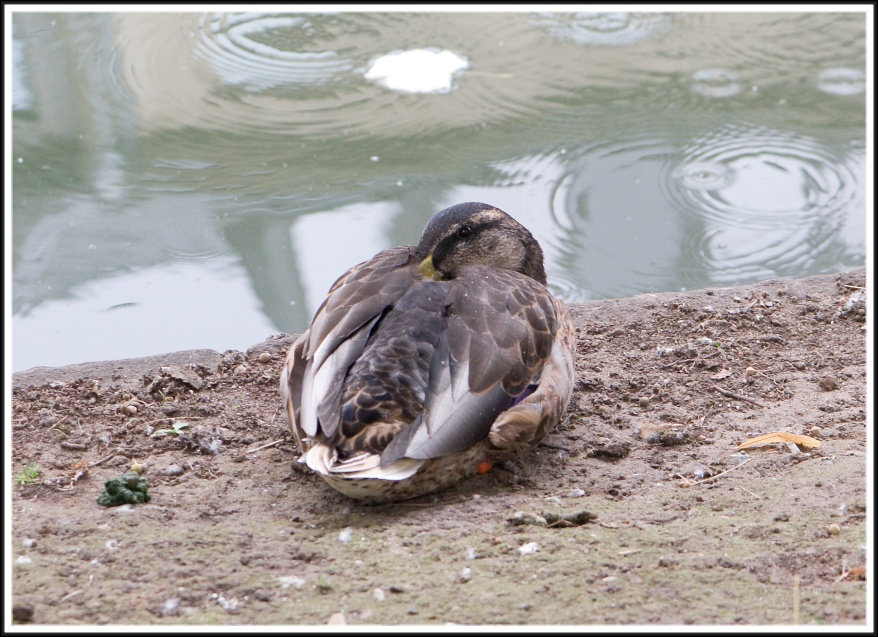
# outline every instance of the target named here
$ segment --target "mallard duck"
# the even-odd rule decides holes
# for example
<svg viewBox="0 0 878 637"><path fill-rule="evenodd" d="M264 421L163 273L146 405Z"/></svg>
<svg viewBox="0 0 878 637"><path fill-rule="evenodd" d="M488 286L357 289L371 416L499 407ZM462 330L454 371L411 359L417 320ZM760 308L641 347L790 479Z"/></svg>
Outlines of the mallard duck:
<svg viewBox="0 0 878 637"><path fill-rule="evenodd" d="M544 438L564 414L573 390L575 333L564 304L547 291L542 249L529 231L502 210L483 203L464 203L439 211L427 225L417 246L393 247L348 270L332 286L309 327L290 347L281 377L281 395L304 462L334 488L350 497L377 502L400 500L438 491L488 468L489 463L532 448Z"/></svg>

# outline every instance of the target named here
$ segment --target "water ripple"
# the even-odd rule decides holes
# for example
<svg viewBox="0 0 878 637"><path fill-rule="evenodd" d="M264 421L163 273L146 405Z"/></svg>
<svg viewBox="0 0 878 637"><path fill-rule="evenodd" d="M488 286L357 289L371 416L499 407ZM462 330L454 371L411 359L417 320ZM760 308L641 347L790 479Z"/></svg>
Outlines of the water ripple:
<svg viewBox="0 0 878 637"><path fill-rule="evenodd" d="M583 58L584 52L576 38L547 36L546 29L535 28L532 19L545 22L551 33L555 18L518 13L428 14L361 13L323 14L242 13L234 14L119 16L120 77L134 97L142 129L151 132L178 131L182 129L221 131L258 140L272 140L280 136L306 137L321 140L406 139L454 130L501 127L512 121L543 119L583 86L592 91L599 83L620 84L616 71L626 61L616 58L608 70ZM436 76L442 81L414 90L394 78L379 80L374 64L394 58L438 51L456 65ZM613 16L573 17L575 29L597 28L606 44L611 30L615 44L639 41L669 19L665 16ZM425 79L430 69L422 54L417 61L417 79ZM531 52L548 47L553 65Z"/></svg>
<svg viewBox="0 0 878 637"><path fill-rule="evenodd" d="M846 166L845 160L814 140L797 134L759 127L727 126L696 141L685 150L683 159L672 171L665 183L669 197L689 220L685 225L683 245L689 259L704 261L716 281L727 282L737 281L744 277L782 275L787 272L804 271L821 259L837 259L839 231L857 201L859 190L857 175Z"/></svg>
<svg viewBox="0 0 878 637"><path fill-rule="evenodd" d="M818 77L818 88L822 91L828 94L842 96L849 96L861 94L865 92L865 73L861 70L849 68L840 68L828 68L821 72Z"/></svg>
<svg viewBox="0 0 878 637"><path fill-rule="evenodd" d="M667 14L653 13L609 12L581 12L565 13L538 13L532 17L533 23L544 28L551 34L559 39L570 40L578 44L604 46L624 46L640 42L669 29L671 25L671 16Z"/></svg>
<svg viewBox="0 0 878 637"><path fill-rule="evenodd" d="M312 50L297 50L307 45L320 49L318 32L313 23L307 16L286 16L266 14L247 13L243 14L210 14L203 17L199 26L194 56L207 62L225 83L243 86L252 91L259 91L282 85L286 86L324 84L342 79L355 68L353 61L342 57L332 49Z"/></svg>
<svg viewBox="0 0 878 637"><path fill-rule="evenodd" d="M740 79L737 73L724 69L702 69L695 72L692 77L692 87L694 91L708 97L719 98L731 97L740 93L741 91Z"/></svg>

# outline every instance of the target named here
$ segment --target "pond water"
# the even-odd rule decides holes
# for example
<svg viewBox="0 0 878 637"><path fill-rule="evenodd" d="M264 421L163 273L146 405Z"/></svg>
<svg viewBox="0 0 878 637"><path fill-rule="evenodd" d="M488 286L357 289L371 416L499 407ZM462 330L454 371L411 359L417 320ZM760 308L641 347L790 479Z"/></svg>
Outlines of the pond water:
<svg viewBox="0 0 878 637"><path fill-rule="evenodd" d="M461 201L482 201L498 206L528 226L544 248L551 291L569 302L835 272L864 264L866 252L866 77L867 9L856 12L673 12L203 13L45 13L19 10L12 14L12 369L149 355L190 348L243 349L276 332L301 333L333 280L349 266L393 245L415 243L432 213Z"/></svg>

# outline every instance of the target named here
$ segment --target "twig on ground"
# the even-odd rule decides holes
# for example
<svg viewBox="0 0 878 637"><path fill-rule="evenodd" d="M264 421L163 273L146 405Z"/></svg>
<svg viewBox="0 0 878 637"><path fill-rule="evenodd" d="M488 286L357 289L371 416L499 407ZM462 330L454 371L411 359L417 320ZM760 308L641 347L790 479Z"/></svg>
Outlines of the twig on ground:
<svg viewBox="0 0 878 637"><path fill-rule="evenodd" d="M745 396L714 386L713 388L718 392L727 397L730 398L747 402L751 403L761 408L765 406L755 400Z"/></svg>
<svg viewBox="0 0 878 637"><path fill-rule="evenodd" d="M186 420L201 419L208 418L208 416L182 416L178 417L174 416L166 416L164 417L136 424L143 425L149 425L161 422L167 420L181 420L185 422Z"/></svg>
<svg viewBox="0 0 878 637"><path fill-rule="evenodd" d="M117 455L115 452L97 461L89 463L88 466L91 467L99 465L116 456Z"/></svg>
<svg viewBox="0 0 878 637"><path fill-rule="evenodd" d="M286 437L269 443L267 443L256 448L248 450L244 453L253 453L263 449L275 446L285 441Z"/></svg>
<svg viewBox="0 0 878 637"><path fill-rule="evenodd" d="M269 426L273 425L276 418L281 408L280 406L277 406L276 410L270 422L269 421Z"/></svg>
<svg viewBox="0 0 878 637"><path fill-rule="evenodd" d="M761 500L763 498L762 497L755 493L743 487L740 487L742 490L755 497L756 498Z"/></svg>
<svg viewBox="0 0 878 637"><path fill-rule="evenodd" d="M748 458L748 459L741 463L731 468L713 476L699 480L690 482L690 486L692 486L707 482L718 478L730 472L743 466L752 460L752 458Z"/></svg>

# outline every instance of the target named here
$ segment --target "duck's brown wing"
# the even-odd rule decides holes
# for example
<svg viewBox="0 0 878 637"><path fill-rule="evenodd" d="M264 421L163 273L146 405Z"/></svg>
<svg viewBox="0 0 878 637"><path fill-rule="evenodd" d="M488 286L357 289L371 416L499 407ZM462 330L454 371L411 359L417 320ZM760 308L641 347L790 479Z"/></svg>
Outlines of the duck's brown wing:
<svg viewBox="0 0 878 637"><path fill-rule="evenodd" d="M551 355L559 324L555 302L546 288L532 279L512 271L485 267L469 267L457 278L448 282L447 322L432 358L423 413L391 442L382 454L381 465L387 465L401 458L428 459L459 452L486 438L496 417L538 388L543 367Z"/></svg>
<svg viewBox="0 0 878 637"><path fill-rule="evenodd" d="M317 435L320 428L320 412L336 409L345 372L362 352L372 328L386 310L402 297L416 279L417 273L412 263L413 248L406 246L385 250L369 260L351 268L334 283L308 330L297 339L289 350L281 380L281 390L293 430L299 440ZM326 436L332 436L335 431L319 431Z"/></svg>

